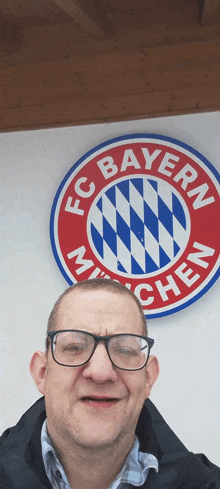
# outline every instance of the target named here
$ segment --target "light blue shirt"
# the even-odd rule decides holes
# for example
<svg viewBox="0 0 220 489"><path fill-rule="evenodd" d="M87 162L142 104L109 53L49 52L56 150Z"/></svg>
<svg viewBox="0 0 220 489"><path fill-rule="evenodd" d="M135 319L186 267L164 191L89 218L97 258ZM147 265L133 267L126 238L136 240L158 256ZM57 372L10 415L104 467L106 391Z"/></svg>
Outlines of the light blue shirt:
<svg viewBox="0 0 220 489"><path fill-rule="evenodd" d="M146 481L150 467L154 469L158 473L159 467L157 458L151 454L141 452L139 449L140 444L137 436L135 436L134 444L120 472L109 487L109 489L128 489L132 486L141 486ZM42 454L46 473L54 489L70 489L69 483L64 470L58 458L57 454L50 438L47 432L47 424L45 419L42 427L41 438Z"/></svg>

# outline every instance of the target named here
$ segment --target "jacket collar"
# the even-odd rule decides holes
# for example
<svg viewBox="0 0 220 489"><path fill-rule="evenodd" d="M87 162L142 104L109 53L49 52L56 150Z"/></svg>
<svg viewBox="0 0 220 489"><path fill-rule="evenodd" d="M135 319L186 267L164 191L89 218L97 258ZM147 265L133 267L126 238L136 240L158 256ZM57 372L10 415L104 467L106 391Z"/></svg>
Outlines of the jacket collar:
<svg viewBox="0 0 220 489"><path fill-rule="evenodd" d="M6 483L5 487L16 489L23 489L29 487L32 489L53 489L47 478L45 473L41 451L40 437L41 427L46 415L45 411L44 398L40 398L21 418L15 427L7 431L7 438L3 437L3 442L0 448L0 454L1 462L4 468L4 474L7 474Z"/></svg>
<svg viewBox="0 0 220 489"><path fill-rule="evenodd" d="M157 475L151 470L148 476L146 484L146 488L151 489L179 489L196 489L208 486L215 481L212 476L209 468L202 464L200 460L193 453L189 452L183 444L170 428L157 409L152 402L148 399L145 403L140 415L136 431L140 441L140 447L141 451L147 451L155 455L159 462L159 471Z"/></svg>

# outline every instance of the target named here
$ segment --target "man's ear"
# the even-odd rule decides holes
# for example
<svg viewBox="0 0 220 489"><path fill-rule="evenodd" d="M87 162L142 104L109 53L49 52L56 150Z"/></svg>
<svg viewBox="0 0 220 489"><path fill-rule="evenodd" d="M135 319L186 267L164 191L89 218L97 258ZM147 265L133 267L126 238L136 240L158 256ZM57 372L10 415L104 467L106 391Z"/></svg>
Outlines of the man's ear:
<svg viewBox="0 0 220 489"><path fill-rule="evenodd" d="M148 398L150 394L152 387L156 381L158 377L159 373L159 363L157 357L152 355L152 356L149 357L146 367L146 398Z"/></svg>
<svg viewBox="0 0 220 489"><path fill-rule="evenodd" d="M33 355L30 362L30 368L29 366L30 372L31 374L37 387L41 394L45 394L46 385L47 369L47 358L45 353L40 351L36 351Z"/></svg>

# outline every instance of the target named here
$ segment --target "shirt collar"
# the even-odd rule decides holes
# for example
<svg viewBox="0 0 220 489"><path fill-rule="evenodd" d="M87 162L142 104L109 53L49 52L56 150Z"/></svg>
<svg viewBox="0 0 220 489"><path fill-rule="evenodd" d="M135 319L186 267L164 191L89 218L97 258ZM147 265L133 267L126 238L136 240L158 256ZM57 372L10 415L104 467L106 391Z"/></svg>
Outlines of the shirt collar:
<svg viewBox="0 0 220 489"><path fill-rule="evenodd" d="M139 486L143 485L147 478L148 473L150 468L155 469L157 473L159 469L159 464L157 459L154 455L146 453L140 452L139 448L140 444L137 436L135 435L134 443L120 472L108 489L113 489L127 487L126 483L127 484L131 484L135 486Z"/></svg>
<svg viewBox="0 0 220 489"><path fill-rule="evenodd" d="M52 485L53 489L70 489L69 486L68 480L66 476L65 472L59 460L58 456L50 438L47 432L47 421L46 418L42 426L41 435L41 439L42 455L46 473L48 478Z"/></svg>
<svg viewBox="0 0 220 489"><path fill-rule="evenodd" d="M159 464L157 458L151 454L141 452L138 437L135 435L134 443L120 472L108 489L121 489L126 488L129 483L135 486L142 486L146 480L149 470L152 467L157 473L159 469ZM60 462L55 449L47 432L47 420L45 420L42 427L41 438L42 454L46 473L53 487L59 489L69 489L69 484L64 470Z"/></svg>

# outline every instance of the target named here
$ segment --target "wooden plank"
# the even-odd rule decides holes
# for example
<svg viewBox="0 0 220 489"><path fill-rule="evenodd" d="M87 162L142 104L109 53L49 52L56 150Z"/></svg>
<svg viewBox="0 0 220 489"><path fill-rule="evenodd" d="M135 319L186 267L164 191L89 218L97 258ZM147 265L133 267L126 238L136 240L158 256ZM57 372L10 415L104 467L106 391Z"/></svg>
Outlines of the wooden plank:
<svg viewBox="0 0 220 489"><path fill-rule="evenodd" d="M180 28L180 26L172 26L171 31L164 27L152 25L147 29L134 30L129 29L125 30L111 38L100 41L96 40L87 34L83 36L78 25L73 29L72 24L62 24L54 26L40 27L18 31L16 39L11 50L7 39L7 50L2 41L2 47L6 49L1 53L1 67L8 67L30 65L38 63L55 62L68 60L73 63L75 59L97 55L101 53L107 54L128 51L134 52L135 51L143 52L147 49L151 49L155 47L168 47L171 45L179 45L189 43L214 42L220 44L220 25L207 26L201 27L198 21L198 25L189 24Z"/></svg>
<svg viewBox="0 0 220 489"><path fill-rule="evenodd" d="M110 29L110 10L108 5L105 1L105 11L103 8L103 3L98 4L93 1L95 0L53 0L54 4L55 3L69 15L87 31L93 35L96 38L100 39L106 36Z"/></svg>
<svg viewBox="0 0 220 489"><path fill-rule="evenodd" d="M92 99L89 102L85 100L78 100L62 103L58 102L50 104L39 105L30 107L19 107L0 110L0 132L25 130L74 125L98 123L118 121L181 114L195 113L202 112L220 110L220 94L219 85L213 85L193 87L181 89L150 93L134 94L127 96L122 95L118 96Z"/></svg>
<svg viewBox="0 0 220 489"><path fill-rule="evenodd" d="M16 24L17 34L16 39L9 44L8 39L1 39L3 48L2 59L3 66L12 66L39 62L63 60L101 52L116 52L120 50L133 50L144 49L155 46L163 46L178 43L217 39L220 35L220 25L201 29L199 22L197 0L178 0L178 8L176 0L168 0L164 2L160 0L133 0L129 1L121 0L104 0L108 3L107 10L103 0L95 0L96 5L99 5L98 9L105 6L103 17L109 19L111 7L114 13L113 19L115 32L104 39L98 40L90 33L84 29L69 16L54 3L50 2L50 9L48 14L48 0L45 0L45 9L40 3L42 19L38 19L28 16L17 19L13 17L9 19L5 17L6 27L11 31L12 24ZM29 0L12 0L16 2L24 2ZM91 0L86 1L92 6ZM0 0L5 3L9 0Z"/></svg>
<svg viewBox="0 0 220 489"><path fill-rule="evenodd" d="M41 24L33 26L29 17L24 20L20 29L20 22L15 24L16 36L9 41L8 36L4 40L3 31L1 40L3 52L1 58L2 67L22 65L49 61L70 60L77 57L87 57L94 54L133 50L134 51L147 49L158 46L167 46L189 42L197 42L220 39L220 10L215 18L217 22L213 25L200 27L197 0L178 0L178 8L176 8L173 0L165 2L157 1L152 4L145 1L146 9L143 16L138 9L131 12L125 10L114 16L115 34L99 41L70 17L68 23L62 20L65 13L56 4L52 4L55 10L59 12L61 20L47 25ZM14 19L7 19L5 29L11 33ZM121 7L121 0L117 4Z"/></svg>
<svg viewBox="0 0 220 489"><path fill-rule="evenodd" d="M205 25L215 23L216 19L216 15L219 10L220 4L220 0L200 0L200 21L202 25Z"/></svg>
<svg viewBox="0 0 220 489"><path fill-rule="evenodd" d="M149 93L179 89L190 87L205 86L219 84L220 76L220 47L218 43L205 42L171 46L163 48L153 48L139 52L122 52L102 54L87 57L71 59L65 62L53 63L41 63L2 69L1 75L4 88L4 100L1 107L17 107L42 105L47 104L73 102L77 99L89 101L92 99L118 96L122 95L127 96L139 93Z"/></svg>

